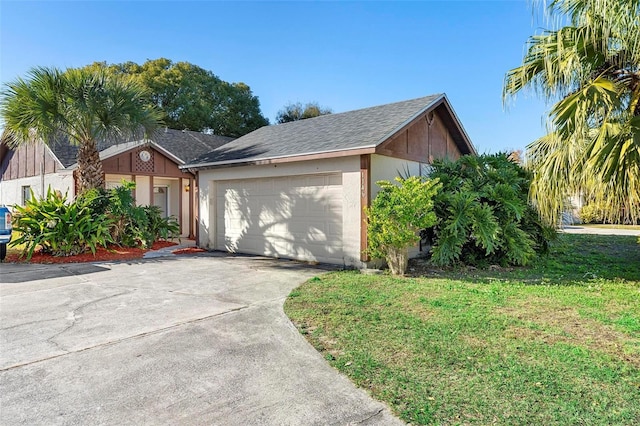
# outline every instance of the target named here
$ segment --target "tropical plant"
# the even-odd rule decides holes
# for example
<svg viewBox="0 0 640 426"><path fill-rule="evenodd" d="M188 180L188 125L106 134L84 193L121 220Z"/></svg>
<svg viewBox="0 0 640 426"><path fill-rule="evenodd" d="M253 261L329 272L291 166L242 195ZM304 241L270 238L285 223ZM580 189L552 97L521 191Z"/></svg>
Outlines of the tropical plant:
<svg viewBox="0 0 640 426"><path fill-rule="evenodd" d="M141 131L148 135L160 124L161 114L156 108L149 106L145 89L130 77L115 75L103 69L70 69L63 72L55 68L38 67L31 70L26 80L19 79L5 86L0 103L0 114L4 123L6 141L11 147L40 140L47 144L54 142L56 138L63 137L79 147L77 156L78 166L77 173L79 192L104 186L104 175L97 145L98 140L128 137Z"/></svg>
<svg viewBox="0 0 640 426"><path fill-rule="evenodd" d="M97 215L93 214L89 202L81 198L71 203L67 203L67 195L62 195L49 188L45 198L37 199L32 192L31 198L24 207L16 205L13 217L13 229L19 236L11 242L10 246L24 245L24 253L29 260L39 245L44 253L51 253L55 256L70 256L90 250L95 254L97 246L104 246L111 241L109 230L111 222L104 214Z"/></svg>
<svg viewBox="0 0 640 426"><path fill-rule="evenodd" d="M365 209L368 220L368 254L374 258L385 258L394 275L402 275L406 271L408 259L408 248L418 242L420 238L418 233L421 229L432 226L436 222L436 217L433 211L433 197L438 193L440 186L437 179L422 180L417 176L405 178L396 177L397 185L388 181L378 181L377 184L381 189L369 208Z"/></svg>
<svg viewBox="0 0 640 426"><path fill-rule="evenodd" d="M553 238L554 231L543 224L537 213L527 201L531 174L509 159L506 153L476 156L466 155L454 162L447 160L434 161L431 177L441 182L443 188L434 199L434 210L438 219L434 227L424 234L430 235L432 246L432 261L439 265L449 265L459 262L480 266L495 264L507 265L511 264L524 265L530 262L537 253L547 251L549 239Z"/></svg>
<svg viewBox="0 0 640 426"><path fill-rule="evenodd" d="M618 220L622 211L624 220L636 220L640 215L640 0L553 0L548 3L547 13L559 22L569 22L556 30L548 30L530 38L522 65L509 71L506 76L504 86L505 100L525 89L532 89L550 101L557 101L549 113L549 134L529 144L527 152L527 165L534 172L530 197L545 219L552 224L557 224L564 207L566 196L586 191L591 193L597 203L608 206L605 217Z"/></svg>
<svg viewBox="0 0 640 426"><path fill-rule="evenodd" d="M143 206L148 222L148 230L153 239L151 242L159 240L166 240L179 237L180 233L180 226L175 216L163 217L160 207L153 205Z"/></svg>
<svg viewBox="0 0 640 426"><path fill-rule="evenodd" d="M154 242L160 239L167 239L179 237L180 233L180 226L175 217L164 218L159 207L155 206L137 206L133 194L135 183L123 180L119 186L108 190L102 188L94 189L83 194L82 198L91 206L93 213L96 217L103 215L109 218L111 239L113 243L129 247L141 246L149 249Z"/></svg>

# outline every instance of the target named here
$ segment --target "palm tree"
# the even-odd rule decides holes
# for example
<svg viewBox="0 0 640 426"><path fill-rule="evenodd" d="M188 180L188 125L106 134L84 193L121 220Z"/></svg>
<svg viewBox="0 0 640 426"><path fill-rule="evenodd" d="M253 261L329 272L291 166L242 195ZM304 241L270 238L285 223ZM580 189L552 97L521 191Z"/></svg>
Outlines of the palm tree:
<svg viewBox="0 0 640 426"><path fill-rule="evenodd" d="M145 90L131 78L113 75L106 70L70 69L63 72L55 68L36 67L30 70L27 80L19 79L5 86L0 103L0 112L5 128L3 139L12 147L40 140L48 144L60 135L79 147L77 156L78 166L79 193L89 189L104 186L104 175L97 147L98 140L120 139L144 132L145 138L160 125L161 112L147 103Z"/></svg>
<svg viewBox="0 0 640 426"><path fill-rule="evenodd" d="M506 75L503 94L505 99L512 98L523 89L532 89L554 104L548 116L548 134L530 144L527 149L527 162L534 175L530 196L544 217L552 224L557 224L568 195L583 193L606 208L606 215L609 220L639 220L640 210L640 0L553 0L548 3L548 14L570 23L557 30L547 31L530 38L522 65L509 71Z"/></svg>

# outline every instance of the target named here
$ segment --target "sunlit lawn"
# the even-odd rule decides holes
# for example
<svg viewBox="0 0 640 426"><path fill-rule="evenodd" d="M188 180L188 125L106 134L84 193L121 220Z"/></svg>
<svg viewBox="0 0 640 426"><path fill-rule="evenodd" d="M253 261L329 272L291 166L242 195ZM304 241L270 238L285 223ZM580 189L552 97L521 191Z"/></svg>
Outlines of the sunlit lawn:
<svg viewBox="0 0 640 426"><path fill-rule="evenodd" d="M635 237L584 235L562 235L549 256L530 268L492 271L433 271L426 278L399 278L363 275L353 271L331 273L311 280L293 292L285 304L285 310L300 330L331 364L377 398L385 402L404 420L413 424L616 425L640 425L640 248Z"/></svg>

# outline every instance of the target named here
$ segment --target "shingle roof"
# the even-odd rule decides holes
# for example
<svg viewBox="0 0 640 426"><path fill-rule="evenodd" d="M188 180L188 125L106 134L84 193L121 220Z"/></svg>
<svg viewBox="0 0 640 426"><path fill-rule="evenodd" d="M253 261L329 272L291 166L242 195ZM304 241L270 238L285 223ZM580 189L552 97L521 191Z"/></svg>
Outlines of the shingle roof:
<svg viewBox="0 0 640 426"><path fill-rule="evenodd" d="M445 94L437 94L420 98L341 113L333 114L282 124L262 127L229 143L201 156L194 161L182 167L203 167L237 163L249 163L257 161L296 156L309 155L375 147L444 98Z"/></svg>
<svg viewBox="0 0 640 426"><path fill-rule="evenodd" d="M234 138L208 134L191 131L184 131L162 128L155 132L150 139L157 145L165 150L179 160L183 164L191 161L202 155L207 153L235 139ZM63 165L66 168L76 163L78 147L70 144L67 138L59 138L49 144L50 148ZM140 141L121 140L119 141L98 141L98 149L101 153L101 157L107 157L119 152L130 149L140 144Z"/></svg>

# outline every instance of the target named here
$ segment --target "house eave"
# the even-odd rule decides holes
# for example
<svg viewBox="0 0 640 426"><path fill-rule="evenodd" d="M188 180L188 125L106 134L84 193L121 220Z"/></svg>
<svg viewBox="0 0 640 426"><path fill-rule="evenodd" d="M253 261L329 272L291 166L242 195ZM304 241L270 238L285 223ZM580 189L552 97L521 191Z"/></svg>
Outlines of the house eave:
<svg viewBox="0 0 640 426"><path fill-rule="evenodd" d="M249 165L263 165L315 160L352 156L375 153L375 149L377 145L369 145L369 146L346 149L326 151L314 153L307 153L291 155L262 158L251 160L240 159L227 161L188 164L179 166L180 169L197 170L242 166Z"/></svg>

